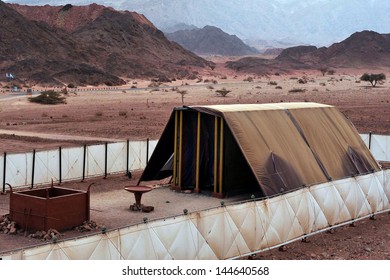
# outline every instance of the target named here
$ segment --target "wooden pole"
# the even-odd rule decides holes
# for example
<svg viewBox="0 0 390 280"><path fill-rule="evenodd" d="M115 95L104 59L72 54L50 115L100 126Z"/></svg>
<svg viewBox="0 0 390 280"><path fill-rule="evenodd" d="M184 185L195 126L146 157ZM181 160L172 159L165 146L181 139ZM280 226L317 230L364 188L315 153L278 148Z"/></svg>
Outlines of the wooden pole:
<svg viewBox="0 0 390 280"><path fill-rule="evenodd" d="M183 111L180 111L180 115L179 134L179 155L178 178L178 185L180 188L181 190L182 182L182 155L183 137Z"/></svg>
<svg viewBox="0 0 390 280"><path fill-rule="evenodd" d="M177 138L178 130L177 125L178 127L178 111L175 111L175 119L174 136L174 154L173 171L173 183L175 187L177 184L177 147L178 143Z"/></svg>
<svg viewBox="0 0 390 280"><path fill-rule="evenodd" d="M149 143L150 141L148 137L147 139L146 154L146 164L148 164L149 160Z"/></svg>
<svg viewBox="0 0 390 280"><path fill-rule="evenodd" d="M224 127L223 118L221 118L220 131L220 154L219 171L219 194L222 194L223 175L223 150L224 132Z"/></svg>
<svg viewBox="0 0 390 280"><path fill-rule="evenodd" d="M62 182L62 148L60 145L59 150L59 184L63 183Z"/></svg>
<svg viewBox="0 0 390 280"><path fill-rule="evenodd" d="M3 193L5 193L6 179L6 158L7 154L8 153L4 152L3 161Z"/></svg>
<svg viewBox="0 0 390 280"><path fill-rule="evenodd" d="M107 177L108 171L107 172L108 168L108 144L109 143L105 142L105 157L104 172L104 179L108 178Z"/></svg>
<svg viewBox="0 0 390 280"><path fill-rule="evenodd" d="M217 193L218 179L218 118L219 117L215 116L215 120L214 135L214 191L215 195Z"/></svg>
<svg viewBox="0 0 390 280"><path fill-rule="evenodd" d="M201 134L200 136L201 122L201 114L202 113L198 112L197 125L197 137L196 156L196 181L195 192L199 192L199 184L200 158L200 140Z"/></svg>
<svg viewBox="0 0 390 280"><path fill-rule="evenodd" d="M126 176L129 176L129 151L130 153L129 149L130 151L129 146L129 139L127 139L126 144Z"/></svg>
<svg viewBox="0 0 390 280"><path fill-rule="evenodd" d="M85 143L83 151L83 168L82 181L86 180L85 179L86 167L86 157L87 147Z"/></svg>
<svg viewBox="0 0 390 280"><path fill-rule="evenodd" d="M35 160L36 150L34 149L33 151L32 166L31 184L30 189L32 189L34 185L34 181L35 169Z"/></svg>

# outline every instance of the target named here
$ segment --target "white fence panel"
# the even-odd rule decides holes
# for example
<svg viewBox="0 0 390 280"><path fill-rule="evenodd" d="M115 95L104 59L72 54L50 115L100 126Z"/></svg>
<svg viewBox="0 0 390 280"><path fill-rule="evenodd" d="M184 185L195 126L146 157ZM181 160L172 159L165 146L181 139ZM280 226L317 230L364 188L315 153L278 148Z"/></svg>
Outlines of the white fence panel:
<svg viewBox="0 0 390 280"><path fill-rule="evenodd" d="M35 154L34 179L34 184L50 183L51 179L67 181L87 177L99 176L111 173L125 172L128 170L137 170L145 168L159 140L152 140L150 141L135 141L129 142L129 149L127 149L127 142L113 143L107 145L107 159L105 158L106 154L105 145L97 145L84 147L61 149L61 165L59 151L48 151L38 152ZM5 175L6 179L5 182L10 184L15 187L31 185L32 176L32 153L16 154L6 155L6 173L4 174L4 156L0 156L0 182L2 183ZM371 151L376 160L383 161L390 161L390 136L367 134L360 134L365 144L371 148Z"/></svg>
<svg viewBox="0 0 390 280"><path fill-rule="evenodd" d="M380 135L372 135L371 140L371 152L375 158L376 159L382 161L390 161L390 136Z"/></svg>
<svg viewBox="0 0 390 280"><path fill-rule="evenodd" d="M104 175L105 169L105 146L104 144L102 145L97 145L89 146L87 147L86 168L86 177L88 177L99 176Z"/></svg>
<svg viewBox="0 0 390 280"><path fill-rule="evenodd" d="M74 148L62 149L62 179L65 180L73 180L82 178L83 174L83 163L84 151L84 147L77 147L79 148Z"/></svg>
<svg viewBox="0 0 390 280"><path fill-rule="evenodd" d="M149 160L151 156L157 145L158 141L159 140L150 140L149 143L149 149L148 160Z"/></svg>
<svg viewBox="0 0 390 280"><path fill-rule="evenodd" d="M366 144L366 145L368 148L370 143L369 137L370 139L370 134L360 134L360 136L365 144Z"/></svg>
<svg viewBox="0 0 390 280"><path fill-rule="evenodd" d="M36 152L35 157L34 183L35 184L46 184L51 182L51 178L55 181L59 180L59 150L55 151L46 151Z"/></svg>
<svg viewBox="0 0 390 280"><path fill-rule="evenodd" d="M26 186L31 184L32 174L32 157L33 159L32 153L28 153L24 154L15 154L6 156L6 183L8 183L12 186Z"/></svg>
<svg viewBox="0 0 390 280"><path fill-rule="evenodd" d="M173 218L168 218L119 229L104 234L100 233L93 236L72 240L64 241L11 253L3 259L122 259L154 259L158 260L167 259L220 259L235 258L266 250L286 244L331 228L351 223L357 219L366 218L373 214L388 211L390 205L383 193L389 193L390 185L390 169L365 175L325 183L298 190L290 193L263 200L215 208Z"/></svg>
<svg viewBox="0 0 390 280"><path fill-rule="evenodd" d="M132 170L136 170L143 169L146 165L147 144L145 141L133 141L129 143L129 169Z"/></svg>
<svg viewBox="0 0 390 280"><path fill-rule="evenodd" d="M127 170L126 167L127 155L126 157L127 149L127 143L125 142L121 142L119 143L112 143L108 144L107 149L108 149L107 154L107 172L110 173L115 173L122 172Z"/></svg>

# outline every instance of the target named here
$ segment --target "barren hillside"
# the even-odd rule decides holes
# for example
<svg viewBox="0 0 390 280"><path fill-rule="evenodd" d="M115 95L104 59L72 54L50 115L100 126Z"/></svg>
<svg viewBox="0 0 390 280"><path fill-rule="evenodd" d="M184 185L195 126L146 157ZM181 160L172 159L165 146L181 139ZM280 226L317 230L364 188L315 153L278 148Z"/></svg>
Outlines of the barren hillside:
<svg viewBox="0 0 390 280"><path fill-rule="evenodd" d="M0 68L1 72L10 72L19 77L21 81L51 85L73 83L77 85L99 84L118 85L125 83L123 78L151 77L159 77L165 80L177 78L183 78L196 75L195 71L211 65L211 63L197 56L165 38L164 34L143 16L133 12L123 12L95 4L77 7L72 5L58 6L31 6L9 5L0 2L1 23L4 28L0 32L2 43L0 47L0 54L2 58ZM195 70L188 70L191 66Z"/></svg>

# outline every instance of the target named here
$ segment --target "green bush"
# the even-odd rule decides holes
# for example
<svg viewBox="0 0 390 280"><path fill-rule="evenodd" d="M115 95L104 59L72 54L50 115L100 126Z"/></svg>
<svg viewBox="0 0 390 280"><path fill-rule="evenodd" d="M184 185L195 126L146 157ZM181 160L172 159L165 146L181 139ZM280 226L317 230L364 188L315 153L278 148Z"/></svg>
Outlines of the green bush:
<svg viewBox="0 0 390 280"><path fill-rule="evenodd" d="M372 87L375 87L378 81L382 81L386 79L385 73L384 75L383 73L377 74L372 74L364 73L360 78L360 80L365 81L367 81L371 83Z"/></svg>
<svg viewBox="0 0 390 280"><path fill-rule="evenodd" d="M56 92L52 90L48 90L50 91L45 91L41 92L41 94L35 97L30 97L28 100L31 102L43 104L50 104L50 105L66 103L66 98L61 95L61 93Z"/></svg>

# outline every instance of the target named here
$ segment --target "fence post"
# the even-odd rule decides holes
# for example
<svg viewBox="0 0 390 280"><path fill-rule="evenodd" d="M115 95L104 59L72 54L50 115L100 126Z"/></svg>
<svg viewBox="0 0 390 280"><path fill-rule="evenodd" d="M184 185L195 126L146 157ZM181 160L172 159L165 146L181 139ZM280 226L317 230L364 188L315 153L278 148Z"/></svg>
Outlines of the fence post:
<svg viewBox="0 0 390 280"><path fill-rule="evenodd" d="M85 178L85 174L86 160L86 149L87 147L85 143L84 147L83 156L83 171L82 180L83 182Z"/></svg>
<svg viewBox="0 0 390 280"><path fill-rule="evenodd" d="M149 138L147 138L147 140L146 145L147 143L146 152L146 166L148 164L149 158Z"/></svg>
<svg viewBox="0 0 390 280"><path fill-rule="evenodd" d="M370 130L369 135L369 140L368 147L370 151L371 149L371 143L372 133Z"/></svg>
<svg viewBox="0 0 390 280"><path fill-rule="evenodd" d="M5 152L4 151L3 166L3 193L5 193L6 177L6 157L7 153Z"/></svg>
<svg viewBox="0 0 390 280"><path fill-rule="evenodd" d="M126 152L126 175L130 174L129 173L129 151L130 153L129 148L129 139L127 139Z"/></svg>
<svg viewBox="0 0 390 280"><path fill-rule="evenodd" d="M63 183L62 182L62 148L60 145L59 150L59 184Z"/></svg>
<svg viewBox="0 0 390 280"><path fill-rule="evenodd" d="M32 174L31 181L31 185L30 189L32 189L34 185L34 181L35 165L35 157L36 151L34 148L33 152L32 165Z"/></svg>
<svg viewBox="0 0 390 280"><path fill-rule="evenodd" d="M105 142L105 169L104 173L105 171L104 180L107 176L107 168L108 162L107 164L108 160L108 144L109 143Z"/></svg>

